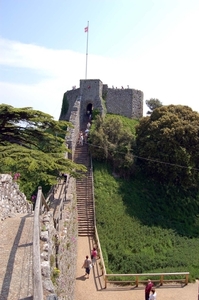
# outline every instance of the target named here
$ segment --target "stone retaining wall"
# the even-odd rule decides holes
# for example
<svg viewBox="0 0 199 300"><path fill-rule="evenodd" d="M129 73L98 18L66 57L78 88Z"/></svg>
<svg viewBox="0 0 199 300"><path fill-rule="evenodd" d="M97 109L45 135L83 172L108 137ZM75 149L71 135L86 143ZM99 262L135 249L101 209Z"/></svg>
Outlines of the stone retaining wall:
<svg viewBox="0 0 199 300"><path fill-rule="evenodd" d="M44 295L48 299L70 300L74 299L74 295L76 272L77 243L78 233L77 209L76 200L76 181L73 177L69 179L66 191L66 195L64 194L63 208L59 217L59 231L55 231L53 216L52 212L46 212L41 217L41 237L40 235L41 243L41 265Z"/></svg>
<svg viewBox="0 0 199 300"><path fill-rule="evenodd" d="M61 230L59 233L59 241L58 262L58 266L60 270L60 275L57 281L58 285L57 289L56 289L59 300L70 300L74 299L75 282L76 274L77 247L78 231L77 209L76 200L76 181L74 178L70 178L66 198L64 205Z"/></svg>
<svg viewBox="0 0 199 300"><path fill-rule="evenodd" d="M32 213L33 208L31 203L27 201L26 197L19 189L19 185L14 181L13 180L11 175L7 174L0 174L0 219L3 220L7 218L8 217L13 217L18 213Z"/></svg>

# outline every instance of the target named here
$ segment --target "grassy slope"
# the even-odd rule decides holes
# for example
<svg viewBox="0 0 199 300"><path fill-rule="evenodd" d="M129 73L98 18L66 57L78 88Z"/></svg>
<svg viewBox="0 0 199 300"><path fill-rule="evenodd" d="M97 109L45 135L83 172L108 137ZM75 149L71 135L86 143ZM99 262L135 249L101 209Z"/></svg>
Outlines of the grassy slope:
<svg viewBox="0 0 199 300"><path fill-rule="evenodd" d="M135 119L130 119L126 117L118 115L111 114L107 114L106 116L106 120L107 119L114 116L117 118L119 118L122 122L124 128L128 127L128 130L129 128L134 135L135 133L135 127L139 122L139 120Z"/></svg>
<svg viewBox="0 0 199 300"><path fill-rule="evenodd" d="M94 180L96 204L96 210L97 226L104 257L107 267L107 272L117 273L165 272L190 271L192 279L199 278L199 260L198 255L199 241L199 209L194 197L182 195L176 190L170 191L164 187L142 177L132 179L128 181L120 179L114 179L107 165L94 162Z"/></svg>

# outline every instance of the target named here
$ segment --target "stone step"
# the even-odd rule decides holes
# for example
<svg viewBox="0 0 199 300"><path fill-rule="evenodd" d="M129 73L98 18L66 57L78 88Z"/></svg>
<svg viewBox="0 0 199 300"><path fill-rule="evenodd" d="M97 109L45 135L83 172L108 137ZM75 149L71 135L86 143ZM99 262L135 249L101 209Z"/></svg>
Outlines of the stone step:
<svg viewBox="0 0 199 300"><path fill-rule="evenodd" d="M78 214L83 213L84 213L85 216L90 215L94 214L93 213L93 209L92 208L78 207Z"/></svg>

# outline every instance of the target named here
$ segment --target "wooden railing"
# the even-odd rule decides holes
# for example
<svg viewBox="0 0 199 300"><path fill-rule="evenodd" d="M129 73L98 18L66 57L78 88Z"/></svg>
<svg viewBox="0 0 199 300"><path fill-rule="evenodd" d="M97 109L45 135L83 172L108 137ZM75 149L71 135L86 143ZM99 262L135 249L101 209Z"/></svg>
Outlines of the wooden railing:
<svg viewBox="0 0 199 300"><path fill-rule="evenodd" d="M98 255L100 258L100 266L102 271L102 275L105 276L105 273L106 275L106 270L103 256L101 247L98 234L96 224L95 206L95 202L94 189L93 172L93 170L92 157L91 160L91 170L92 186L92 192L93 202L94 218L94 225L95 237L97 245L98 251ZM105 280L105 278L104 276L104 280Z"/></svg>
<svg viewBox="0 0 199 300"><path fill-rule="evenodd" d="M177 272L173 273L149 273L129 274L106 274L104 275L105 279L105 288L107 287L107 283L111 283L118 284L118 283L122 284L126 283L133 284L137 287L138 287L139 283L146 283L147 281L146 279L144 280L141 279L142 277L149 278L154 282L156 282L160 284L161 285L163 285L164 282L180 282L185 284L186 286L188 283L188 278L190 273L188 272ZM109 277L120 277L120 278L124 277L128 277L128 279L128 280L124 281L126 280L108 280ZM167 279L164 277L169 277L167 276L171 277L175 276L175 278L171 279ZM159 279L156 279L152 280L153 277L159 277ZM133 279L129 279L131 276L132 278ZM180 279L178 278L181 277Z"/></svg>
<svg viewBox="0 0 199 300"><path fill-rule="evenodd" d="M45 210L49 211L49 207L45 200L45 199L42 193L42 188L40 187L39 186L37 196L34 213L34 218L33 239L33 296L34 300L42 300L43 298L43 294L42 279L41 270L40 251L40 230L41 232L40 223L40 216Z"/></svg>

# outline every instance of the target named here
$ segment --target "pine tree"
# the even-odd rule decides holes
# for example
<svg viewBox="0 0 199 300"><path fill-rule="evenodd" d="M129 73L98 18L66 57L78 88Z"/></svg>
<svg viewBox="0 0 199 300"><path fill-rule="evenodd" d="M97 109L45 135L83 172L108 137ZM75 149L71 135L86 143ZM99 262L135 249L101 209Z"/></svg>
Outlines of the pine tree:
<svg viewBox="0 0 199 300"><path fill-rule="evenodd" d="M51 185L55 183L60 172L70 174L75 177L79 175L79 171L84 170L83 166L76 164L70 160L65 158L67 149L65 143L65 137L67 128L71 124L64 121L55 121L52 116L29 107L19 108L15 108L9 105L1 104L0 109L0 172L3 173L21 174L18 178L20 181L20 188L26 195L28 198L41 184L44 191L48 191Z"/></svg>

